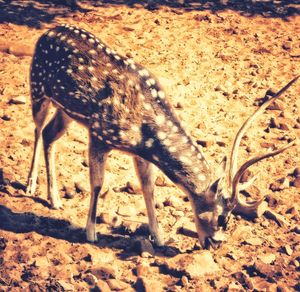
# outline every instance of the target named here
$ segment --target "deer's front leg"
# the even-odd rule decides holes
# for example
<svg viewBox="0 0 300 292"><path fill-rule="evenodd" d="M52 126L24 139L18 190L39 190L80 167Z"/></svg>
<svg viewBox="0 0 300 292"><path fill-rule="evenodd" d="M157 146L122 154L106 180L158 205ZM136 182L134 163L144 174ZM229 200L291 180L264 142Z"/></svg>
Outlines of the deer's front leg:
<svg viewBox="0 0 300 292"><path fill-rule="evenodd" d="M103 145L99 145L99 142L95 141L93 137L90 137L89 152L89 165L90 177L91 197L89 210L87 222L86 227L86 232L87 240L91 242L97 242L97 236L95 227L96 221L97 202L104 180L105 164L108 154L110 150Z"/></svg>
<svg viewBox="0 0 300 292"><path fill-rule="evenodd" d="M161 232L159 228L157 219L155 213L155 204L153 195L154 193L154 181L153 166L154 165L143 159L136 157L134 160L136 171L139 178L141 184L144 197L149 221L149 229L152 236L156 245L161 246L165 243Z"/></svg>

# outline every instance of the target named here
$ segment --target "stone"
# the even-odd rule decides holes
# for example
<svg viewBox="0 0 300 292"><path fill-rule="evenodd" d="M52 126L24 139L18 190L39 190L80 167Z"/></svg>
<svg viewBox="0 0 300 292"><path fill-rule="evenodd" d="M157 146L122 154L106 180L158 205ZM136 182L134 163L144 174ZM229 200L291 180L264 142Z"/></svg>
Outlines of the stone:
<svg viewBox="0 0 300 292"><path fill-rule="evenodd" d="M275 101L266 108L269 110L277 110L284 111L285 109L283 105L283 104L278 101Z"/></svg>
<svg viewBox="0 0 300 292"><path fill-rule="evenodd" d="M74 186L75 184L75 189L77 193L87 193L87 191L83 186L81 182L75 182Z"/></svg>
<svg viewBox="0 0 300 292"><path fill-rule="evenodd" d="M280 123L279 129L286 131L289 131L290 130L288 125L285 123Z"/></svg>
<svg viewBox="0 0 300 292"><path fill-rule="evenodd" d="M33 55L34 47L23 43L15 43L11 45L10 44L8 52L16 56L31 56Z"/></svg>
<svg viewBox="0 0 300 292"><path fill-rule="evenodd" d="M27 98L27 97L23 95L19 95L21 96L14 97L10 99L8 103L11 104L26 104Z"/></svg>
<svg viewBox="0 0 300 292"><path fill-rule="evenodd" d="M286 177L282 177L284 178L281 178L272 183L271 183L269 188L274 192L283 190L284 189L289 188L289 181Z"/></svg>
<svg viewBox="0 0 300 292"><path fill-rule="evenodd" d="M300 177L298 176L293 182L293 186L299 189L300 189Z"/></svg>
<svg viewBox="0 0 300 292"><path fill-rule="evenodd" d="M144 277L140 277L137 279L136 286L135 284L136 291L152 292L155 291L157 292L164 291L163 286L162 284L157 283L157 281L153 280Z"/></svg>
<svg viewBox="0 0 300 292"><path fill-rule="evenodd" d="M114 268L112 266L108 265L95 265L87 271L94 275L97 279L115 279L116 277L116 272Z"/></svg>
<svg viewBox="0 0 300 292"><path fill-rule="evenodd" d="M73 199L75 195L73 189L71 187L65 186L63 187L64 193L64 198L69 199Z"/></svg>
<svg viewBox="0 0 300 292"><path fill-rule="evenodd" d="M246 274L244 272L240 271L241 272L237 272L232 275L247 291L253 290L254 287L250 277Z"/></svg>
<svg viewBox="0 0 300 292"><path fill-rule="evenodd" d="M297 178L298 177L300 177L300 167L296 167L293 172L293 176Z"/></svg>
<svg viewBox="0 0 300 292"><path fill-rule="evenodd" d="M255 246L261 246L263 244L263 240L259 239L261 238L255 237L251 237L246 239L245 238L245 242L250 245Z"/></svg>
<svg viewBox="0 0 300 292"><path fill-rule="evenodd" d="M119 291L131 288L131 285L127 283L117 279L109 279L106 281L110 289L113 290Z"/></svg>
<svg viewBox="0 0 300 292"><path fill-rule="evenodd" d="M97 281L97 279L93 274L89 273L85 275L84 278L83 278L86 283L90 286L94 287L96 285Z"/></svg>
<svg viewBox="0 0 300 292"><path fill-rule="evenodd" d="M136 268L136 273L138 277L142 277L147 275L149 271L150 267L148 263L146 262L142 262L138 264Z"/></svg>
<svg viewBox="0 0 300 292"><path fill-rule="evenodd" d="M109 212L102 212L99 216L99 223L104 223L114 227L120 226L122 223L122 221L120 217L116 215L113 211Z"/></svg>
<svg viewBox="0 0 300 292"><path fill-rule="evenodd" d="M137 215L137 211L135 207L131 205L124 205L120 207L119 206L117 213L119 215L126 217L133 217Z"/></svg>
<svg viewBox="0 0 300 292"><path fill-rule="evenodd" d="M214 141L210 140L197 140L197 142L196 140L197 144L202 146L203 147L209 147L213 145L214 143Z"/></svg>
<svg viewBox="0 0 300 292"><path fill-rule="evenodd" d="M95 288L100 290L100 292L108 292L112 291L109 286L106 282L100 279L98 279L98 281L95 287ZM97 290L92 290L95 291Z"/></svg>
<svg viewBox="0 0 300 292"><path fill-rule="evenodd" d="M141 256L147 258L147 257L151 257L155 255L155 251L151 243L148 239L143 238L139 238L134 242L133 247L134 251L138 252Z"/></svg>
<svg viewBox="0 0 300 292"><path fill-rule="evenodd" d="M272 264L276 259L276 258L275 254L269 253L267 254L259 255L258 257L263 263L268 264Z"/></svg>
<svg viewBox="0 0 300 292"><path fill-rule="evenodd" d="M196 278L201 277L208 274L213 274L219 271L220 269L216 262L214 260L210 251L206 250L196 254L195 253L191 254L179 254L172 258L166 260L165 264L168 269L172 271L177 271L183 273L187 276L192 278Z"/></svg>
<svg viewBox="0 0 300 292"><path fill-rule="evenodd" d="M283 249L287 255L291 256L293 252L292 248L288 245L285 245L283 248Z"/></svg>

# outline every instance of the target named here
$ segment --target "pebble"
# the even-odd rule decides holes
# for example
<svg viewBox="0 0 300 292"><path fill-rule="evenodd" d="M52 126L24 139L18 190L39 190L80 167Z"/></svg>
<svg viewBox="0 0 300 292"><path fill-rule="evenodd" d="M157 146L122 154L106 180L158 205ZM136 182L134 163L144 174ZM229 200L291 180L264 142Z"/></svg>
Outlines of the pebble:
<svg viewBox="0 0 300 292"><path fill-rule="evenodd" d="M75 189L77 193L86 193L87 191L83 186L81 182L75 182Z"/></svg>
<svg viewBox="0 0 300 292"><path fill-rule="evenodd" d="M300 189L300 177L297 177L293 182L293 186L299 189Z"/></svg>
<svg viewBox="0 0 300 292"><path fill-rule="evenodd" d="M278 102L279 101L274 101L274 102L266 108L269 110L277 110L284 111L285 109L282 103Z"/></svg>
<svg viewBox="0 0 300 292"><path fill-rule="evenodd" d="M151 257L155 255L155 251L151 243L148 239L143 238L138 238L134 244L134 247L137 252L143 257L146 258Z"/></svg>
<svg viewBox="0 0 300 292"><path fill-rule="evenodd" d="M163 187L167 186L166 178L163 176L158 176L155 181L155 185L158 186Z"/></svg>
<svg viewBox="0 0 300 292"><path fill-rule="evenodd" d="M71 187L65 186L63 187L64 193L64 198L69 199L73 199L75 195L73 189Z"/></svg>
<svg viewBox="0 0 300 292"><path fill-rule="evenodd" d="M234 273L232 276L248 291L254 290L253 289L254 287L250 277L245 273L242 271L241 271Z"/></svg>
<svg viewBox="0 0 300 292"><path fill-rule="evenodd" d="M122 223L122 221L120 217L118 216L113 212L102 212L99 216L99 223L104 223L114 227L120 226Z"/></svg>
<svg viewBox="0 0 300 292"><path fill-rule="evenodd" d="M187 277L196 278L203 276L207 274L212 274L218 272L220 269L216 262L214 260L210 251L205 250L200 253L194 254L196 253L190 254L179 254L165 261L165 264L168 269L172 271L176 271L184 273Z"/></svg>
<svg viewBox="0 0 300 292"><path fill-rule="evenodd" d="M289 126L288 125L284 123L280 123L279 128L280 129L286 131L290 130L289 129Z"/></svg>
<svg viewBox="0 0 300 292"><path fill-rule="evenodd" d="M289 188L289 181L286 177L282 177L284 178L281 178L270 184L269 188L274 192L279 191L284 189Z"/></svg>
<svg viewBox="0 0 300 292"><path fill-rule="evenodd" d="M144 262L141 262L141 263L137 265L136 269L136 273L138 277L141 277L147 275L149 272L150 267L148 263Z"/></svg>
<svg viewBox="0 0 300 292"><path fill-rule="evenodd" d="M132 286L131 285L127 283L117 279L109 279L106 281L110 289L120 291L118 290L123 290L128 289Z"/></svg>
<svg viewBox="0 0 300 292"><path fill-rule="evenodd" d="M145 277L140 277L137 279L136 286L135 284L136 291L151 292L155 291L157 292L164 291L163 286L164 285L158 285L160 284L156 281L151 279L149 279Z"/></svg>
<svg viewBox="0 0 300 292"><path fill-rule="evenodd" d="M287 255L291 256L293 252L292 248L288 245L285 245L283 248L283 249Z"/></svg>
<svg viewBox="0 0 300 292"><path fill-rule="evenodd" d="M255 237L251 237L246 239L245 238L245 242L250 245L255 246L261 246L263 244L263 240L259 239L261 238Z"/></svg>
<svg viewBox="0 0 300 292"><path fill-rule="evenodd" d="M89 272L93 275L98 279L115 279L116 277L116 272L114 268L112 266L108 265L95 265L97 266L93 266L90 270L89 268Z"/></svg>
<svg viewBox="0 0 300 292"><path fill-rule="evenodd" d="M26 44L20 43L13 43L15 44L10 45L8 52L16 56L31 56L33 55L34 47Z"/></svg>
<svg viewBox="0 0 300 292"><path fill-rule="evenodd" d="M252 173L250 170L246 170L243 174L240 180L240 183L244 183L248 182L251 178L253 174Z"/></svg>
<svg viewBox="0 0 300 292"><path fill-rule="evenodd" d="M15 97L14 97L10 99L8 103L11 104L26 104L27 99L26 96L22 95L19 96Z"/></svg>
<svg viewBox="0 0 300 292"><path fill-rule="evenodd" d="M119 215L126 217L133 217L137 215L137 211L135 207L131 205L126 205L119 207L117 213Z"/></svg>
<svg viewBox="0 0 300 292"><path fill-rule="evenodd" d="M203 147L209 147L213 145L214 143L214 141L210 140L197 140L197 142L196 140L197 144L202 146Z"/></svg>
<svg viewBox="0 0 300 292"><path fill-rule="evenodd" d="M89 273L85 275L84 280L88 285L94 287L96 285L97 281L97 279L93 274Z"/></svg>
<svg viewBox="0 0 300 292"><path fill-rule="evenodd" d="M106 282L100 279L98 279L98 281L95 287L95 288L97 287L97 290L98 288L100 292L110 292L112 291L109 286ZM95 290L92 291L96 291L96 289Z"/></svg>
<svg viewBox="0 0 300 292"><path fill-rule="evenodd" d="M272 264L276 259L276 258L275 254L268 253L270 254L264 254L257 257L264 263L267 264Z"/></svg>
<svg viewBox="0 0 300 292"><path fill-rule="evenodd" d="M294 176L294 177L298 178L296 177L300 177L300 167L296 167L294 170L293 174Z"/></svg>

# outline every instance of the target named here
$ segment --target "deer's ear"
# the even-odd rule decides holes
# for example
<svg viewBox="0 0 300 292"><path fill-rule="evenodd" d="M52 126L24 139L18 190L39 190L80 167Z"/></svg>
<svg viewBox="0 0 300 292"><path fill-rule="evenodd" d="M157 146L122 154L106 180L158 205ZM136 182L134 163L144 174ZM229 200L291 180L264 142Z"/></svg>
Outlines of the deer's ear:
<svg viewBox="0 0 300 292"><path fill-rule="evenodd" d="M224 157L219 165L216 170L215 177L218 178L224 178L226 174L227 158L227 156L224 156Z"/></svg>
<svg viewBox="0 0 300 292"><path fill-rule="evenodd" d="M208 190L211 195L214 196L218 193L218 190L222 188L222 184L224 180L224 177L222 177L218 179L209 186Z"/></svg>

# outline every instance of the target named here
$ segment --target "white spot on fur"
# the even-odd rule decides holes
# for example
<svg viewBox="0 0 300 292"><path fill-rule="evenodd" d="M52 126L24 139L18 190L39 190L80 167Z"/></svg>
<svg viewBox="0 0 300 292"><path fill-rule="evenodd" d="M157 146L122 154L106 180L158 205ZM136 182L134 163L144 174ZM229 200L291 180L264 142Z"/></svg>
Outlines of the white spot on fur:
<svg viewBox="0 0 300 292"><path fill-rule="evenodd" d="M163 125L165 121L165 116L161 115L157 115L159 116L156 116L155 120L158 125Z"/></svg>
<svg viewBox="0 0 300 292"><path fill-rule="evenodd" d="M152 89L151 92L152 97L156 98L158 95L158 94L156 89Z"/></svg>
<svg viewBox="0 0 300 292"><path fill-rule="evenodd" d="M155 141L151 138L149 139L145 142L145 146L149 148L152 147L152 146L154 142Z"/></svg>
<svg viewBox="0 0 300 292"><path fill-rule="evenodd" d="M162 140L166 139L167 135L165 132L159 131L157 133L157 137Z"/></svg>

